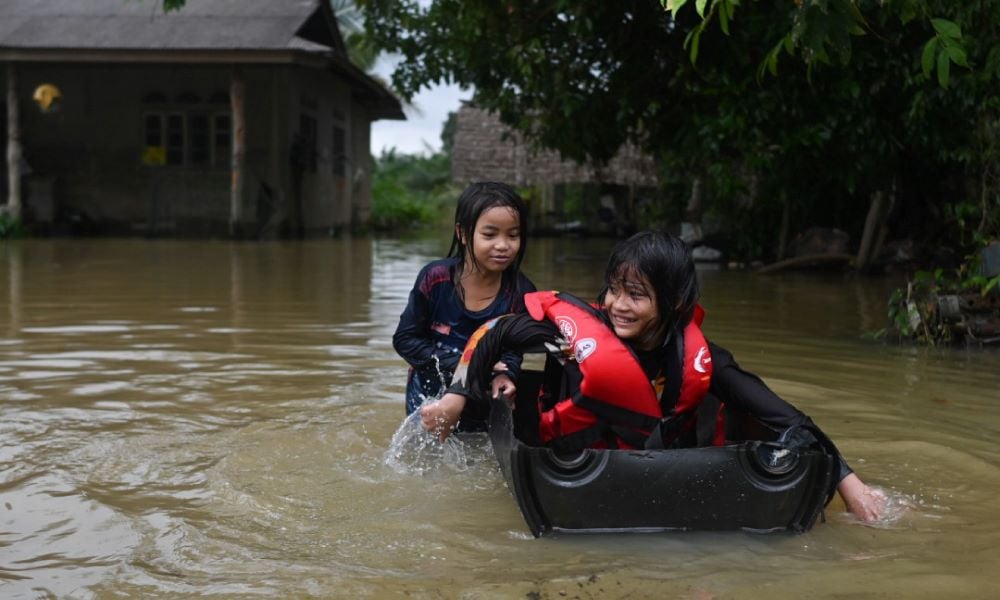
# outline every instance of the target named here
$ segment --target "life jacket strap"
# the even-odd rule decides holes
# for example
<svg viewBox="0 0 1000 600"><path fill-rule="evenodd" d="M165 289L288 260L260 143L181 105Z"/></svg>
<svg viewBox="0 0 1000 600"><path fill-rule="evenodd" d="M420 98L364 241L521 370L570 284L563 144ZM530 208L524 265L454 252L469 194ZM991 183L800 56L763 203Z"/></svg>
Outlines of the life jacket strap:
<svg viewBox="0 0 1000 600"><path fill-rule="evenodd" d="M571 398L574 404L595 414L610 423L649 431L654 429L661 420L656 417L643 414L595 400L583 395L577 390L572 394Z"/></svg>
<svg viewBox="0 0 1000 600"><path fill-rule="evenodd" d="M639 449L644 448L648 438L644 433L633 429L623 427L611 426L609 428L614 434L618 438L632 448Z"/></svg>
<svg viewBox="0 0 1000 600"><path fill-rule="evenodd" d="M603 426L598 425L573 432L546 442L545 446L558 453L572 453L581 451L586 448L594 446L597 443L603 441L608 442L607 428Z"/></svg>
<svg viewBox="0 0 1000 600"><path fill-rule="evenodd" d="M696 421L692 413L686 412L687 413L674 414L660 421L647 439L644 447L647 449L665 449L677 447L680 440L682 440L685 434L694 428Z"/></svg>

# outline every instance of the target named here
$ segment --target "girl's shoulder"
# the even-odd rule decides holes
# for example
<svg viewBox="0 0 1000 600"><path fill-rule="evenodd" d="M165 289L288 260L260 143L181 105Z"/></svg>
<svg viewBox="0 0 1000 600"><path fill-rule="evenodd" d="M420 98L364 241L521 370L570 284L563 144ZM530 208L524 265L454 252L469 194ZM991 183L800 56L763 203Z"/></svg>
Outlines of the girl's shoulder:
<svg viewBox="0 0 1000 600"><path fill-rule="evenodd" d="M506 310L513 312L521 312L525 309L524 298L525 294L531 293L537 291L536 287L532 281L525 275L518 270L516 278L505 278L503 283L504 289L499 296L507 303ZM512 283L516 280L516 284Z"/></svg>
<svg viewBox="0 0 1000 600"><path fill-rule="evenodd" d="M453 258L443 258L434 260L426 264L421 270L418 276L418 287L425 296L429 296L434 288L444 283L453 285L454 277L454 270L457 265L457 259Z"/></svg>

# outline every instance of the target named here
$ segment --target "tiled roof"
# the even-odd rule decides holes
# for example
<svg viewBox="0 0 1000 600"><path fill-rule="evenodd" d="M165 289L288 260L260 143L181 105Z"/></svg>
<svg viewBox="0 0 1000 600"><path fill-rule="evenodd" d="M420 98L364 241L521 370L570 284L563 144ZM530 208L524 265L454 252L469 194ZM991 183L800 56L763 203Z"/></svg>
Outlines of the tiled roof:
<svg viewBox="0 0 1000 600"><path fill-rule="evenodd" d="M311 34L302 32L309 19L321 19L320 0L189 0L181 10L164 14L161 0L1 0L0 5L0 49L163 49L212 50L257 49L265 50L302 49L304 39L328 51L338 44L327 28L306 28Z"/></svg>

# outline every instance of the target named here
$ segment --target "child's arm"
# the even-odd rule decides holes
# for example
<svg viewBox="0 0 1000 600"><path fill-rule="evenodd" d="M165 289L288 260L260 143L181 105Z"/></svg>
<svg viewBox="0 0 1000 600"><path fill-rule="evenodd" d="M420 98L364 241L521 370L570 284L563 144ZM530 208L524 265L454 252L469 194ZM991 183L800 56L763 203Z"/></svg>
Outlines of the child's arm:
<svg viewBox="0 0 1000 600"><path fill-rule="evenodd" d="M411 292L392 340L395 351L414 368L419 369L438 366L453 370L457 357L448 356L446 351L438 348L430 334L430 328L432 308L430 298L428 294L430 287L426 282L427 276L427 267L421 271ZM435 361L436 354L442 355ZM446 364L437 365L439 361Z"/></svg>
<svg viewBox="0 0 1000 600"><path fill-rule="evenodd" d="M448 392L438 400L424 405L419 408L422 427L438 437L439 441L443 442L450 436L457 425L463 412L466 408L467 400L466 396L453 392Z"/></svg>
<svg viewBox="0 0 1000 600"><path fill-rule="evenodd" d="M837 489L848 510L858 518L867 522L877 521L885 511L888 499L883 491L866 485L855 473L850 473L839 482Z"/></svg>
<svg viewBox="0 0 1000 600"><path fill-rule="evenodd" d="M503 353L500 360L506 367L503 372L503 375L498 375L495 380L506 375L509 380L509 384L515 387L520 374L523 357L523 353L509 350ZM513 313L522 313L525 311L524 300L524 295L536 291L536 287L530 279L522 273L518 273L516 293L516 299L513 304L511 311ZM501 387L505 384L501 382L497 385L492 386L494 391L497 391L497 387Z"/></svg>
<svg viewBox="0 0 1000 600"><path fill-rule="evenodd" d="M488 415L489 401L485 396L487 392L495 395L513 392L514 382L505 376L491 377L498 358L506 348L516 351L544 349L543 343L553 341L559 334L551 323L544 321L535 321L527 312L498 318L482 326L472 337L463 354L465 355L446 394L438 401L423 405L420 410L423 426L437 435L442 441L449 436L462 415L484 418Z"/></svg>
<svg viewBox="0 0 1000 600"><path fill-rule="evenodd" d="M795 425L804 425L821 431L810 418L775 393L757 376L741 369L728 351L710 343L713 367L711 389L723 402L749 414L777 431ZM837 455L840 463L838 491L850 512L860 519L869 522L877 520L885 508L886 498L882 492L868 486L855 474L838 450Z"/></svg>

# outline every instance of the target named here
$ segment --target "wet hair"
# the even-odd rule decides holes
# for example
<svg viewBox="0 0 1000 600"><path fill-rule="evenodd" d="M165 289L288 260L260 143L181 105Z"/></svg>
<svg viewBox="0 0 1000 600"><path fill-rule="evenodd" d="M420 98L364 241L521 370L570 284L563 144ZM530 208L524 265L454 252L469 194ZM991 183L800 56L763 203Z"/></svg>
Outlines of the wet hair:
<svg viewBox="0 0 1000 600"><path fill-rule="evenodd" d="M671 332L684 327L690 322L700 295L698 283L690 247L680 238L663 232L643 231L618 244L613 250L608 262L604 278L604 286L598 297L598 302L603 305L608 289L613 285L621 286L630 276L637 278L646 277L655 292L658 314L662 331Z"/></svg>
<svg viewBox="0 0 1000 600"><path fill-rule="evenodd" d="M462 238L470 242L474 239L476 225L481 215L487 210L497 207L506 207L514 210L518 217L520 236L520 244L518 252L508 269L503 272L506 277L509 272L511 277L515 277L525 254L527 238L527 208L524 201L510 185L497 182L478 182L471 184L463 191L458 200L454 219L455 229L450 249L447 256L461 258L458 268L458 276L464 267L464 260L467 255L478 267L474 253L462 243Z"/></svg>

